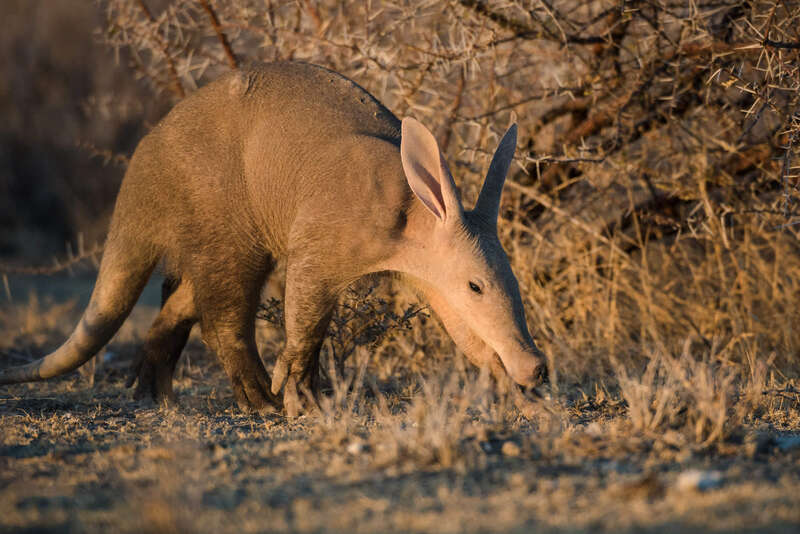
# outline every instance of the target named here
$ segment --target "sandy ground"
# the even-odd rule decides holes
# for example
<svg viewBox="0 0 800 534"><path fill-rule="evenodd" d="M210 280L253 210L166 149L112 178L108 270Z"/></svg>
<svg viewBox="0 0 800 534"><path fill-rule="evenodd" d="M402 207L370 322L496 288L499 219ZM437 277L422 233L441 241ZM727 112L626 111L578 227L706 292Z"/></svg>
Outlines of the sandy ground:
<svg viewBox="0 0 800 534"><path fill-rule="evenodd" d="M373 384L339 396L322 411L290 421L280 415L256 417L238 413L226 377L202 344L193 337L178 369L176 386L181 405L173 410L136 402L124 385L127 369L155 308L157 283L97 364L93 380L86 371L43 383L0 388L0 530L7 532L679 532L798 532L800 528L800 431L796 401L780 404L716 446L702 448L632 431L621 403L603 398L554 398L555 411L543 408L539 417L525 418L502 398L480 388L480 380L449 356L439 373L391 380L369 365L365 381ZM79 315L80 307L64 304L53 294L21 299L5 305L0 330L9 340L0 347L0 365L7 366L58 345ZM90 286L71 282L80 298ZM269 367L270 344L261 343ZM17 284L12 293L26 294Z"/></svg>

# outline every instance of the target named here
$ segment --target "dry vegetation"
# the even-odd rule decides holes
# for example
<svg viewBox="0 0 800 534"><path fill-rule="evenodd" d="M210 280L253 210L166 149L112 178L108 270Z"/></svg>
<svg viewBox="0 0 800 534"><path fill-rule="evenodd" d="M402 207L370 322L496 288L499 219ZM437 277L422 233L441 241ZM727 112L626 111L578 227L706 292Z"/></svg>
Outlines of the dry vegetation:
<svg viewBox="0 0 800 534"><path fill-rule="evenodd" d="M320 63L355 79L400 116L415 115L436 132L467 202L474 199L492 148L511 120L521 126L517 157L506 187L500 232L523 290L530 326L550 360L553 384L536 410L521 415L511 397L464 363L441 330L398 287L360 287L342 302L322 354L326 390L317 412L295 421L239 416L220 370L197 342L191 344L177 374L182 407L172 412L135 404L121 385L136 342L147 322L134 318L92 374L6 389L1 400L0 525L82 530L171 531L472 531L717 530L794 531L800 523L800 272L800 3L787 1L451 1L409 2L106 0L98 3L107 21L96 35L120 55L121 76L131 74L152 90L153 106L175 101L224 71L254 61L293 59ZM0 310L2 365L11 365L59 344L76 320L76 309L16 300ZM259 344L268 367L282 342L275 302L266 300Z"/></svg>

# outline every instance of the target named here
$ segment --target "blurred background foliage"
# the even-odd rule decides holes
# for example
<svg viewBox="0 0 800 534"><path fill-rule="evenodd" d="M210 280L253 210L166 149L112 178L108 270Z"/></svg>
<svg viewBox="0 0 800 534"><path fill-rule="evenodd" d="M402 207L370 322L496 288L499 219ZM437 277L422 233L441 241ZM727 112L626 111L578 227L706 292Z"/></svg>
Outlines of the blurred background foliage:
<svg viewBox="0 0 800 534"><path fill-rule="evenodd" d="M130 154L146 130L145 122L162 116L169 104L155 101L145 86L132 80L115 60L112 52L98 43L94 31L105 23L103 13L93 3L64 0L8 0L0 4L3 31L0 35L0 138L0 257L40 261L65 255L65 243L75 244L80 233L92 241L103 240L106 222L124 170L120 166L108 165L93 150Z"/></svg>

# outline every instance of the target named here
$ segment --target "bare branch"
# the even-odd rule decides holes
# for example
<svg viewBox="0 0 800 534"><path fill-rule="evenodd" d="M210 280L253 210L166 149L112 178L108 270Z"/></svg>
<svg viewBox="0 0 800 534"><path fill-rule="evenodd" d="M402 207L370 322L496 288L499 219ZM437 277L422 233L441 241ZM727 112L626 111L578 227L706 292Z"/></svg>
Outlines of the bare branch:
<svg viewBox="0 0 800 534"><path fill-rule="evenodd" d="M155 33L155 37L159 45L159 49L167 62L172 81L170 87L173 92L181 98L185 96L185 91L178 75L174 60L169 52L166 42L162 36L157 33L156 25L156 21L151 12L143 0L137 0L138 5L145 16L152 25Z"/></svg>
<svg viewBox="0 0 800 534"><path fill-rule="evenodd" d="M227 37L221 27L220 22L214 10L207 0L198 0L204 10L207 14L211 22L213 28L222 47L228 62L232 69L238 69L239 65L239 61L233 51Z"/></svg>

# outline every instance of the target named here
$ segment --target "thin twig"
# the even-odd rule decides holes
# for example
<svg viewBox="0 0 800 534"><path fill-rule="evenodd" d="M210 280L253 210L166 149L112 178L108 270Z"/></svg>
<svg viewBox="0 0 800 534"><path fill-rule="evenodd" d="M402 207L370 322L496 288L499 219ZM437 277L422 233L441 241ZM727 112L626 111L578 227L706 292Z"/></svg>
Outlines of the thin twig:
<svg viewBox="0 0 800 534"><path fill-rule="evenodd" d="M158 33L157 22L143 0L137 0L138 5L149 21L154 27L154 33L159 49L165 58L172 79L171 90L178 96L182 98L185 97L185 91L180 81L174 60L169 52L167 44L163 37Z"/></svg>
<svg viewBox="0 0 800 534"><path fill-rule="evenodd" d="M198 0L211 21L212 26L222 47L228 62L232 69L239 69L239 62L235 54L232 49L228 39L222 29L216 13L207 0Z"/></svg>
<svg viewBox="0 0 800 534"><path fill-rule="evenodd" d="M76 255L70 254L67 259L63 261L55 260L53 265L48 267L20 266L16 266L0 263L0 274L7 275L52 275L69 269L78 264L87 260L95 261L97 256L102 253L105 244L99 244L87 251L81 251Z"/></svg>

